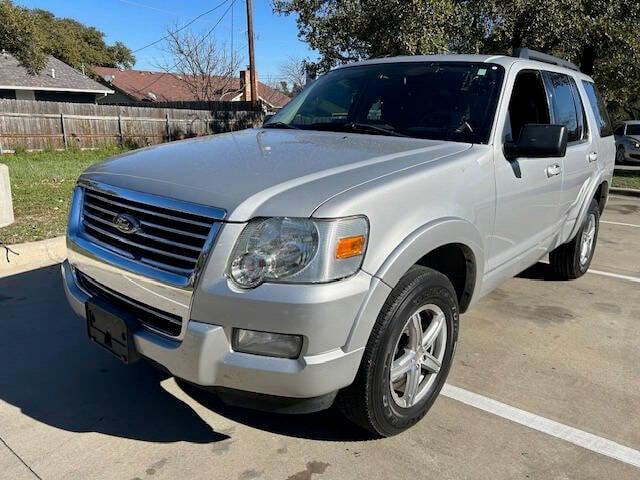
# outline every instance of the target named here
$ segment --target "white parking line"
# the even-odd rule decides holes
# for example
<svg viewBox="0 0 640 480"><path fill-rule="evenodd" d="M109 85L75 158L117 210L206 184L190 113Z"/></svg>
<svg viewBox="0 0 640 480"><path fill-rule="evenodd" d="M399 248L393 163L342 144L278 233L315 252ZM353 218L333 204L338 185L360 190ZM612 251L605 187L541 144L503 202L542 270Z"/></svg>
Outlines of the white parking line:
<svg viewBox="0 0 640 480"><path fill-rule="evenodd" d="M630 465L640 468L640 451L630 448L607 439L534 414L446 383L442 390L442 394L463 403L512 421L519 424L563 440L589 450L615 459Z"/></svg>
<svg viewBox="0 0 640 480"><path fill-rule="evenodd" d="M588 273L615 278L629 281L637 283L640 283L640 278L627 275L618 274L592 269L590 268L587 273Z"/></svg>
<svg viewBox="0 0 640 480"><path fill-rule="evenodd" d="M636 228L640 228L640 225L633 224L620 222L609 221L601 220L600 223L615 225L622 226L632 227Z"/></svg>

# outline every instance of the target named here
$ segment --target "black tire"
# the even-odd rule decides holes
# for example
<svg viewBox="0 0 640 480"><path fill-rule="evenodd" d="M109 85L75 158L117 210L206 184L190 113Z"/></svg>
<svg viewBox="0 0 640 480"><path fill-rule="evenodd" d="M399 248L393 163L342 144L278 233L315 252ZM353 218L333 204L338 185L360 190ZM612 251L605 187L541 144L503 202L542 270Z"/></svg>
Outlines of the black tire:
<svg viewBox="0 0 640 480"><path fill-rule="evenodd" d="M623 146L619 146L616 151L615 161L615 165L616 164L620 165L625 163L624 154L624 148Z"/></svg>
<svg viewBox="0 0 640 480"><path fill-rule="evenodd" d="M549 255L551 269L556 277L563 280L570 280L579 278L587 272L591 263L595 250L598 236L600 213L599 206L595 199L592 199L583 224L574 238L569 242L558 247L553 251ZM581 262L581 251L583 235L589 224L589 219L592 214L595 219L595 230L591 248L587 259Z"/></svg>
<svg viewBox="0 0 640 480"><path fill-rule="evenodd" d="M458 336L459 312L458 302L453 286L446 276L427 267L414 266L404 276L390 294L377 319L367 344L359 370L354 383L340 392L338 396L337 405L348 419L379 437L386 437L398 434L414 425L423 418L434 402L444 384L450 368ZM447 331L446 339L443 343L444 353L440 370L422 398L414 405L408 408L400 407L392 397L390 382L390 370L392 357L409 318L419 307L430 304L438 306L444 314Z"/></svg>

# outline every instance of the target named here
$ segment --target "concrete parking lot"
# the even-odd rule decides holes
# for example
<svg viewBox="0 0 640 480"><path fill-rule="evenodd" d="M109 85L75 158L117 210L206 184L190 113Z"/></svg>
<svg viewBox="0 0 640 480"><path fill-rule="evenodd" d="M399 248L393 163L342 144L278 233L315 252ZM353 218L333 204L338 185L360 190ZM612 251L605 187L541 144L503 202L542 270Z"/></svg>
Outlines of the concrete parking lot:
<svg viewBox="0 0 640 480"><path fill-rule="evenodd" d="M0 278L0 479L90 479L154 479L158 478L323 480L367 478L512 479L640 479L640 199L613 197L601 225L597 253L590 273L575 282L552 281L543 262L502 286L461 319L460 340L448 386L425 419L408 432L390 439L371 440L333 411L304 416L278 416L222 406L214 397L171 379L143 362L127 367L89 343L80 322L65 304L58 265Z"/></svg>

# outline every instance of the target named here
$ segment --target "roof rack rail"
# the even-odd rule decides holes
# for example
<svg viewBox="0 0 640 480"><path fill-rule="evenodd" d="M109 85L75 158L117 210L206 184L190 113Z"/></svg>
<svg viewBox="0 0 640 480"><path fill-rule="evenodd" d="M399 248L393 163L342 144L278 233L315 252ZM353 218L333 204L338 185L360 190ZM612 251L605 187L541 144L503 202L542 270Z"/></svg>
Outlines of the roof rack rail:
<svg viewBox="0 0 640 480"><path fill-rule="evenodd" d="M528 59L556 65L567 68L572 69L570 70L580 71L579 67L572 63L566 60L558 58L548 54L526 48L519 48L513 50L512 56L517 58Z"/></svg>

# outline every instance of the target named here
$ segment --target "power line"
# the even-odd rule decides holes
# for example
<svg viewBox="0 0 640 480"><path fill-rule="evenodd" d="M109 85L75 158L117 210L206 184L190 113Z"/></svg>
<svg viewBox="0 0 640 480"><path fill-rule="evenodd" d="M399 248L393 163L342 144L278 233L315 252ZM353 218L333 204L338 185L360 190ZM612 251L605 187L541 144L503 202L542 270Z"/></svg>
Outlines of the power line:
<svg viewBox="0 0 640 480"><path fill-rule="evenodd" d="M225 10L221 16L211 29L205 34L195 46L194 49L196 49L210 36L217 26L221 23L224 18L229 12L234 5L237 0L231 0L229 7ZM145 90L153 85L159 81L166 75L172 72L166 71L153 81L137 90L139 92ZM171 66L168 70L172 70L180 64L180 60L179 60ZM225 0L220 6L229 1L230 0Z"/></svg>
<svg viewBox="0 0 640 480"><path fill-rule="evenodd" d="M169 33L166 35L148 44L133 51L133 53L136 53L159 43L173 35L185 29L194 23L201 18L211 13L221 7L230 0L224 0L219 4L207 11L200 14L178 29Z"/></svg>
<svg viewBox="0 0 640 480"><path fill-rule="evenodd" d="M175 16L177 15L177 13L152 6L144 4L129 0L119 0L119 2L141 8L143 8L169 14Z"/></svg>

